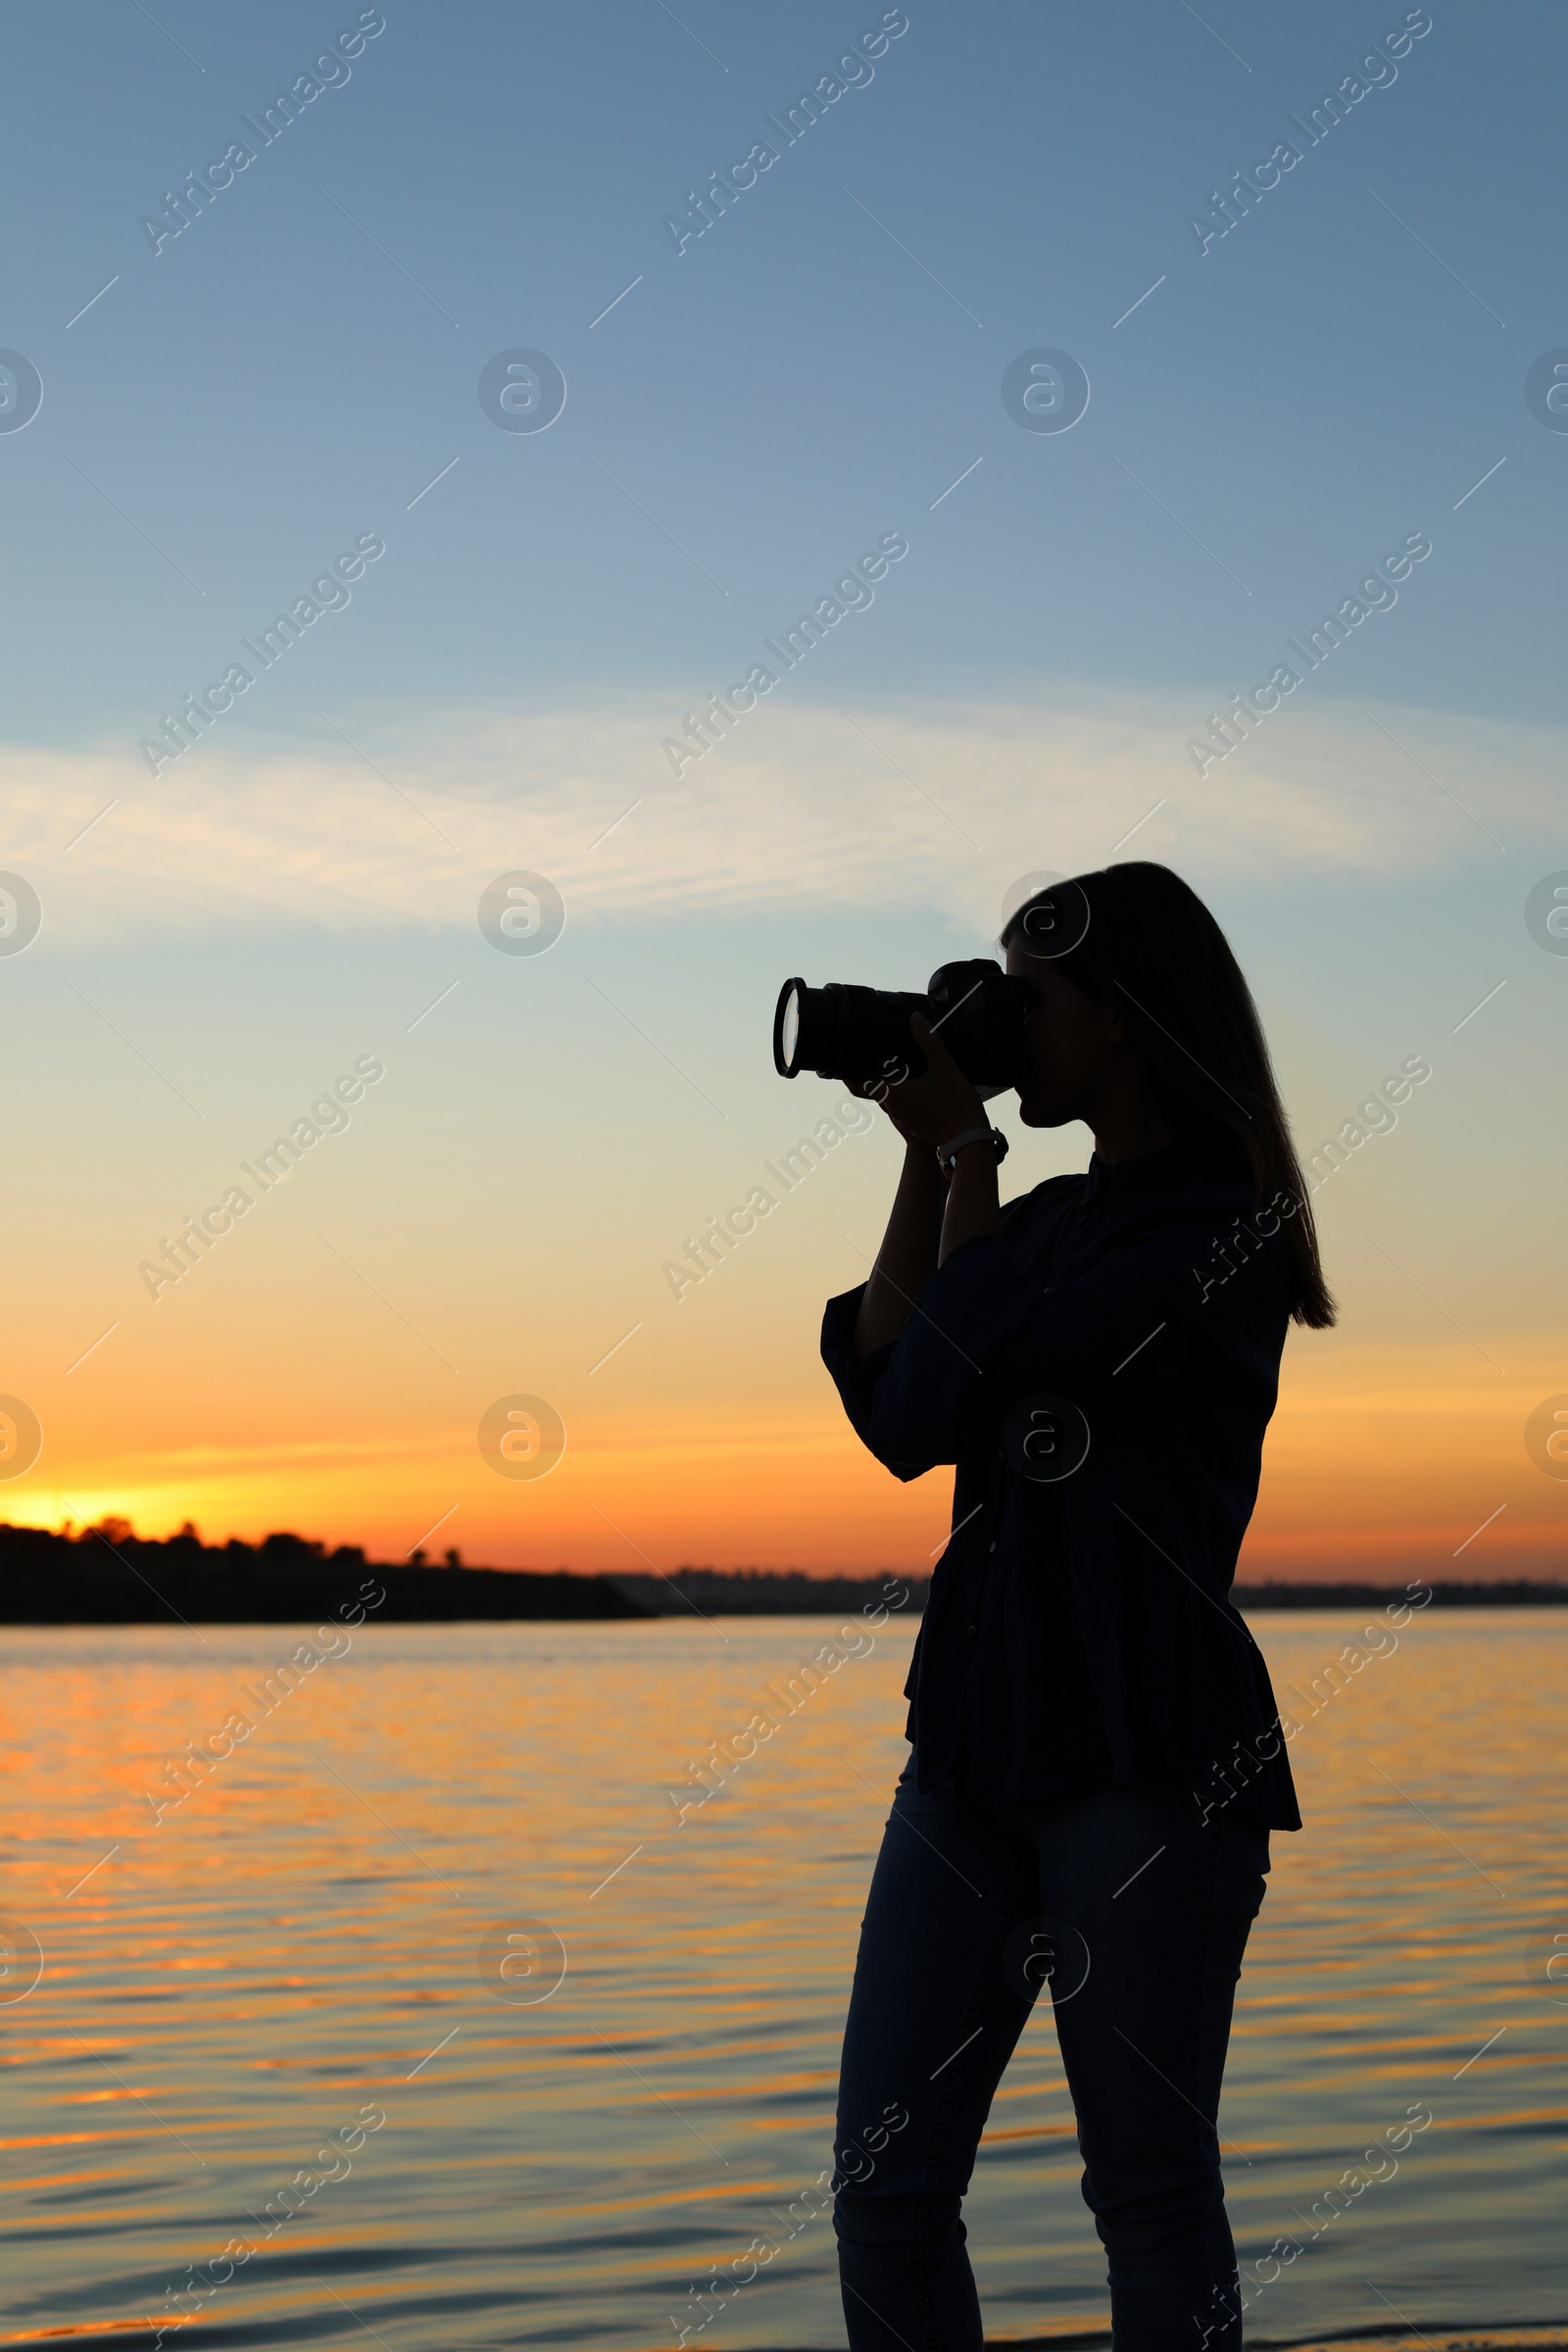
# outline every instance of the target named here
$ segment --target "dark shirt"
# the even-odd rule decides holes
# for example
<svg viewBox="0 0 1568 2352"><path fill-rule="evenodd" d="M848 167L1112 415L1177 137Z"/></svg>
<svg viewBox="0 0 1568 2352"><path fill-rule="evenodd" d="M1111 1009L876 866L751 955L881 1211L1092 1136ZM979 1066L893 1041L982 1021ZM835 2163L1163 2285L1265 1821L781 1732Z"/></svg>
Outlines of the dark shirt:
<svg viewBox="0 0 1568 2352"><path fill-rule="evenodd" d="M1258 1212L1250 1187L1200 1169L1178 1147L1048 1182L1003 1208L1000 1234L968 1240L928 1279L899 1339L858 1359L852 1343L862 1288L828 1302L821 1348L856 1432L886 1468L906 1482L940 1464L956 1464L951 1538L936 1569L906 1690L915 1777L922 1790L948 1785L980 1801L1016 1801L1104 1790L1152 1774L1266 1828L1301 1826L1263 1657L1227 1594L1255 1496L1288 1319L1287 1255L1277 1217ZM1041 1394L1070 1400L1088 1421L1089 1450L1077 1470L1052 1483L1027 1476L1008 1413Z"/></svg>

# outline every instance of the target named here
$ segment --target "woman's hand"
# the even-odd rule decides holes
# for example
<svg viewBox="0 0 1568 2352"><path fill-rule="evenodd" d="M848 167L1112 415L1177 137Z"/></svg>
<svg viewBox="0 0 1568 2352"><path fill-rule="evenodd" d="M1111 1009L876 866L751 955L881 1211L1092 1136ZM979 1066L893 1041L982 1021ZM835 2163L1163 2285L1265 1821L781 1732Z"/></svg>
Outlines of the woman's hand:
<svg viewBox="0 0 1568 2352"><path fill-rule="evenodd" d="M940 1035L919 1013L910 1018L910 1031L928 1061L924 1076L888 1089L881 1104L906 1143L938 1148L961 1132L990 1124L982 1102L954 1059Z"/></svg>
<svg viewBox="0 0 1568 2352"><path fill-rule="evenodd" d="M991 1148L977 1146L960 1153L951 1181L934 1162L933 1151L964 1131L990 1125L980 1099L956 1065L939 1034L918 1014L909 1024L929 1065L923 1077L884 1090L881 1104L907 1147L897 1196L879 1255L863 1295L856 1323L855 1351L862 1356L898 1338L910 1315L916 1294L944 1256L967 1238L999 1229L996 1163Z"/></svg>
<svg viewBox="0 0 1568 2352"><path fill-rule="evenodd" d="M924 1077L888 1090L883 1106L909 1148L906 1163L970 1130L989 1128L990 1122L980 1097L958 1067L939 1035L920 1015L912 1015L909 1029L928 1060ZM999 1231L1000 1215L996 1158L990 1146L977 1143L958 1154L948 1182L937 1261L939 1265L965 1241Z"/></svg>

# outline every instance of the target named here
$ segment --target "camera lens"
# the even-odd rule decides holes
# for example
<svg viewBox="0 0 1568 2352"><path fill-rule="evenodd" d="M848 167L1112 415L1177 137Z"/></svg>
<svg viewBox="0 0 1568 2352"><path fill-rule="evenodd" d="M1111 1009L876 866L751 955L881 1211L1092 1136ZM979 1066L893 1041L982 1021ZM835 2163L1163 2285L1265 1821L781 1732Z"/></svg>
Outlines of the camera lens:
<svg viewBox="0 0 1568 2352"><path fill-rule="evenodd" d="M802 1023L808 992L803 978L794 978L784 984L776 1005L773 1028L773 1057L778 1074L789 1079L799 1074L800 1064Z"/></svg>
<svg viewBox="0 0 1568 2352"><path fill-rule="evenodd" d="M800 1020L800 992L798 986L793 986L788 990L780 1024L780 1053L787 1067L794 1067L798 1047Z"/></svg>
<svg viewBox="0 0 1568 2352"><path fill-rule="evenodd" d="M956 1062L984 1097L1015 1084L1030 996L1025 980L1004 974L988 958L953 962L940 967L924 996L838 982L811 989L801 976L786 980L777 999L772 1025L773 1059L778 1075L792 1079L806 1069L880 1100L889 1088L923 1075L927 1065L908 1029L912 1013L947 1024L944 1037Z"/></svg>

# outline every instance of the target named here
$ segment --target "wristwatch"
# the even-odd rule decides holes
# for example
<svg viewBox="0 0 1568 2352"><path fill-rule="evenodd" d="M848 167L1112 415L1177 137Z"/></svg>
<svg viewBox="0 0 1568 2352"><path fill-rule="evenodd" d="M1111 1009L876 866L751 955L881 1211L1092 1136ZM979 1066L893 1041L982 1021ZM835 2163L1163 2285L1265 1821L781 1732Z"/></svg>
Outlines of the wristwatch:
<svg viewBox="0 0 1568 2352"><path fill-rule="evenodd" d="M955 1167L958 1152L971 1144L988 1140L992 1145L996 1161L999 1165L1005 1157L1009 1148L1008 1139L996 1127L978 1127L962 1132L936 1148L936 1153L940 1166L951 1173Z"/></svg>

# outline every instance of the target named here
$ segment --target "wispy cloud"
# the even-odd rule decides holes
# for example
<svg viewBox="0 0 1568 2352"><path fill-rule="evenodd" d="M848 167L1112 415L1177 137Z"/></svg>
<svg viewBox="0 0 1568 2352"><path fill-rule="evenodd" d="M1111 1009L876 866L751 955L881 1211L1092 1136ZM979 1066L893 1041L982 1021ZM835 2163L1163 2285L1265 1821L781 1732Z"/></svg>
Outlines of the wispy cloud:
<svg viewBox="0 0 1568 2352"><path fill-rule="evenodd" d="M858 727L837 706L769 702L676 783L660 744L679 723L666 700L472 713L356 711L345 714L357 753L336 739L206 743L155 782L124 749L9 751L6 864L25 872L45 901L45 939L74 946L236 932L436 930L471 926L479 889L498 871L524 866L551 876L576 920L755 908L931 906L990 926L1008 882L1033 867L1068 870L1106 861L1131 827L1138 855L1173 861L1201 885L1456 869L1473 857L1476 836L1456 801L1525 831L1546 822L1565 745L1558 732L1390 708L1391 738L1361 707L1319 703L1201 783L1183 751L1195 699L1185 692L1167 697L1082 694L1073 700L858 705Z"/></svg>

